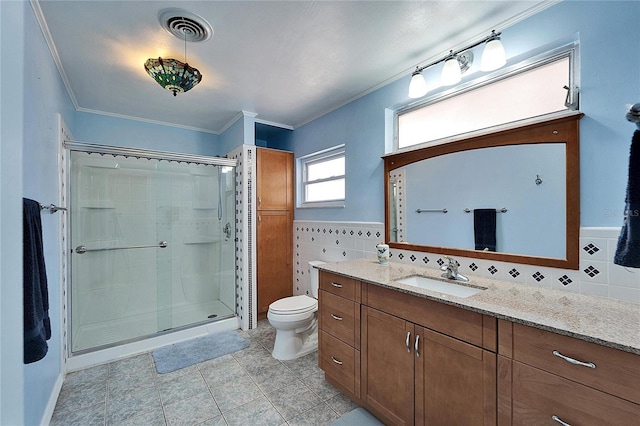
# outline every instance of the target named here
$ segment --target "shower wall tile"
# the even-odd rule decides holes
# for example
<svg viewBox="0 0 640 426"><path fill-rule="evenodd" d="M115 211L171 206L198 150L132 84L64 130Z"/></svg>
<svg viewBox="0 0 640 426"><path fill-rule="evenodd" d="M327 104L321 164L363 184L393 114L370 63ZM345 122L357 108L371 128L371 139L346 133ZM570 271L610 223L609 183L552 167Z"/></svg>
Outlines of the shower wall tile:
<svg viewBox="0 0 640 426"><path fill-rule="evenodd" d="M640 270L633 268L625 268L614 264L613 260L620 228L584 228L580 229L579 260L579 270L571 270L470 258L456 257L460 264L461 273L570 292L595 295L633 302L640 304ZM308 292L308 260L319 260L332 262L360 258L376 258L375 245L384 238L384 224L379 223L301 221L294 221L295 246L294 269L294 294L304 294ZM442 255L434 253L415 252L408 250L390 249L390 260L437 269L448 261Z"/></svg>

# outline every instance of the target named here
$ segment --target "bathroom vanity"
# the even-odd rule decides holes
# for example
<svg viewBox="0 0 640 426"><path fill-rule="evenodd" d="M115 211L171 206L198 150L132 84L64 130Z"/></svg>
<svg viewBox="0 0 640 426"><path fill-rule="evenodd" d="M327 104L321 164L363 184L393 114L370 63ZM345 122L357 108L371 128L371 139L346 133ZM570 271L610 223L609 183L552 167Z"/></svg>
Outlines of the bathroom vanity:
<svg viewBox="0 0 640 426"><path fill-rule="evenodd" d="M321 264L319 300L319 365L328 381L388 424L485 424L489 425L532 424L635 424L640 416L640 306L630 303L474 277L468 283L484 290L468 297L458 297L398 282L402 278L414 276L439 279L440 271L392 262L384 267L372 259Z"/></svg>

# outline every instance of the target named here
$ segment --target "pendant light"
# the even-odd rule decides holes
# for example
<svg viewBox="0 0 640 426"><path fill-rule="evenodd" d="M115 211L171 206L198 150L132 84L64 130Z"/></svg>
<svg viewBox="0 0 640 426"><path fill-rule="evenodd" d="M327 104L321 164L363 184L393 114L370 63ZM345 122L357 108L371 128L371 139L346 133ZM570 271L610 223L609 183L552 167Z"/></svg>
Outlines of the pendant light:
<svg viewBox="0 0 640 426"><path fill-rule="evenodd" d="M194 42L206 41L211 38L213 31L210 25L203 18L181 9L169 8L161 11L158 18L162 26L170 33L184 41L184 62L171 58L150 58L145 62L144 67L147 72L157 83L175 96L179 93L185 93L201 82L203 76L198 70L187 63L187 40Z"/></svg>

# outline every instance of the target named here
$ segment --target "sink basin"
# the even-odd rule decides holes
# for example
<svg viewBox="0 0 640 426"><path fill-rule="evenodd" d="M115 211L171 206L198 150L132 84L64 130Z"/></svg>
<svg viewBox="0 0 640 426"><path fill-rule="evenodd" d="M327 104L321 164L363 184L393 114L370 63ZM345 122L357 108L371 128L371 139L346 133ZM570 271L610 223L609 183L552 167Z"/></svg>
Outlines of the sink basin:
<svg viewBox="0 0 640 426"><path fill-rule="evenodd" d="M419 276L411 276L395 281L398 283L428 290L458 297L465 298L476 294L486 290L486 288L474 286L464 283L453 281L446 281Z"/></svg>

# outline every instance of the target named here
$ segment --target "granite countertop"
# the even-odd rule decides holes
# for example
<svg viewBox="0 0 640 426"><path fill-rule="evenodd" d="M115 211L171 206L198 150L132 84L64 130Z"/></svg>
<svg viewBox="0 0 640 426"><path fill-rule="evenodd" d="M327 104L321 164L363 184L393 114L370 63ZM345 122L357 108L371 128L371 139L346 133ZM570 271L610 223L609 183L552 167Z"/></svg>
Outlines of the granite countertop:
<svg viewBox="0 0 640 426"><path fill-rule="evenodd" d="M440 279L440 270L393 262L383 266L373 259L358 259L347 261L317 265L318 269L357 279L372 284L400 291L417 296L534 327L546 330L640 355L640 305L602 297L578 294L517 283L512 283L473 276L469 276L469 285L485 287L485 291L466 298L461 298L397 283L396 280L414 275Z"/></svg>

